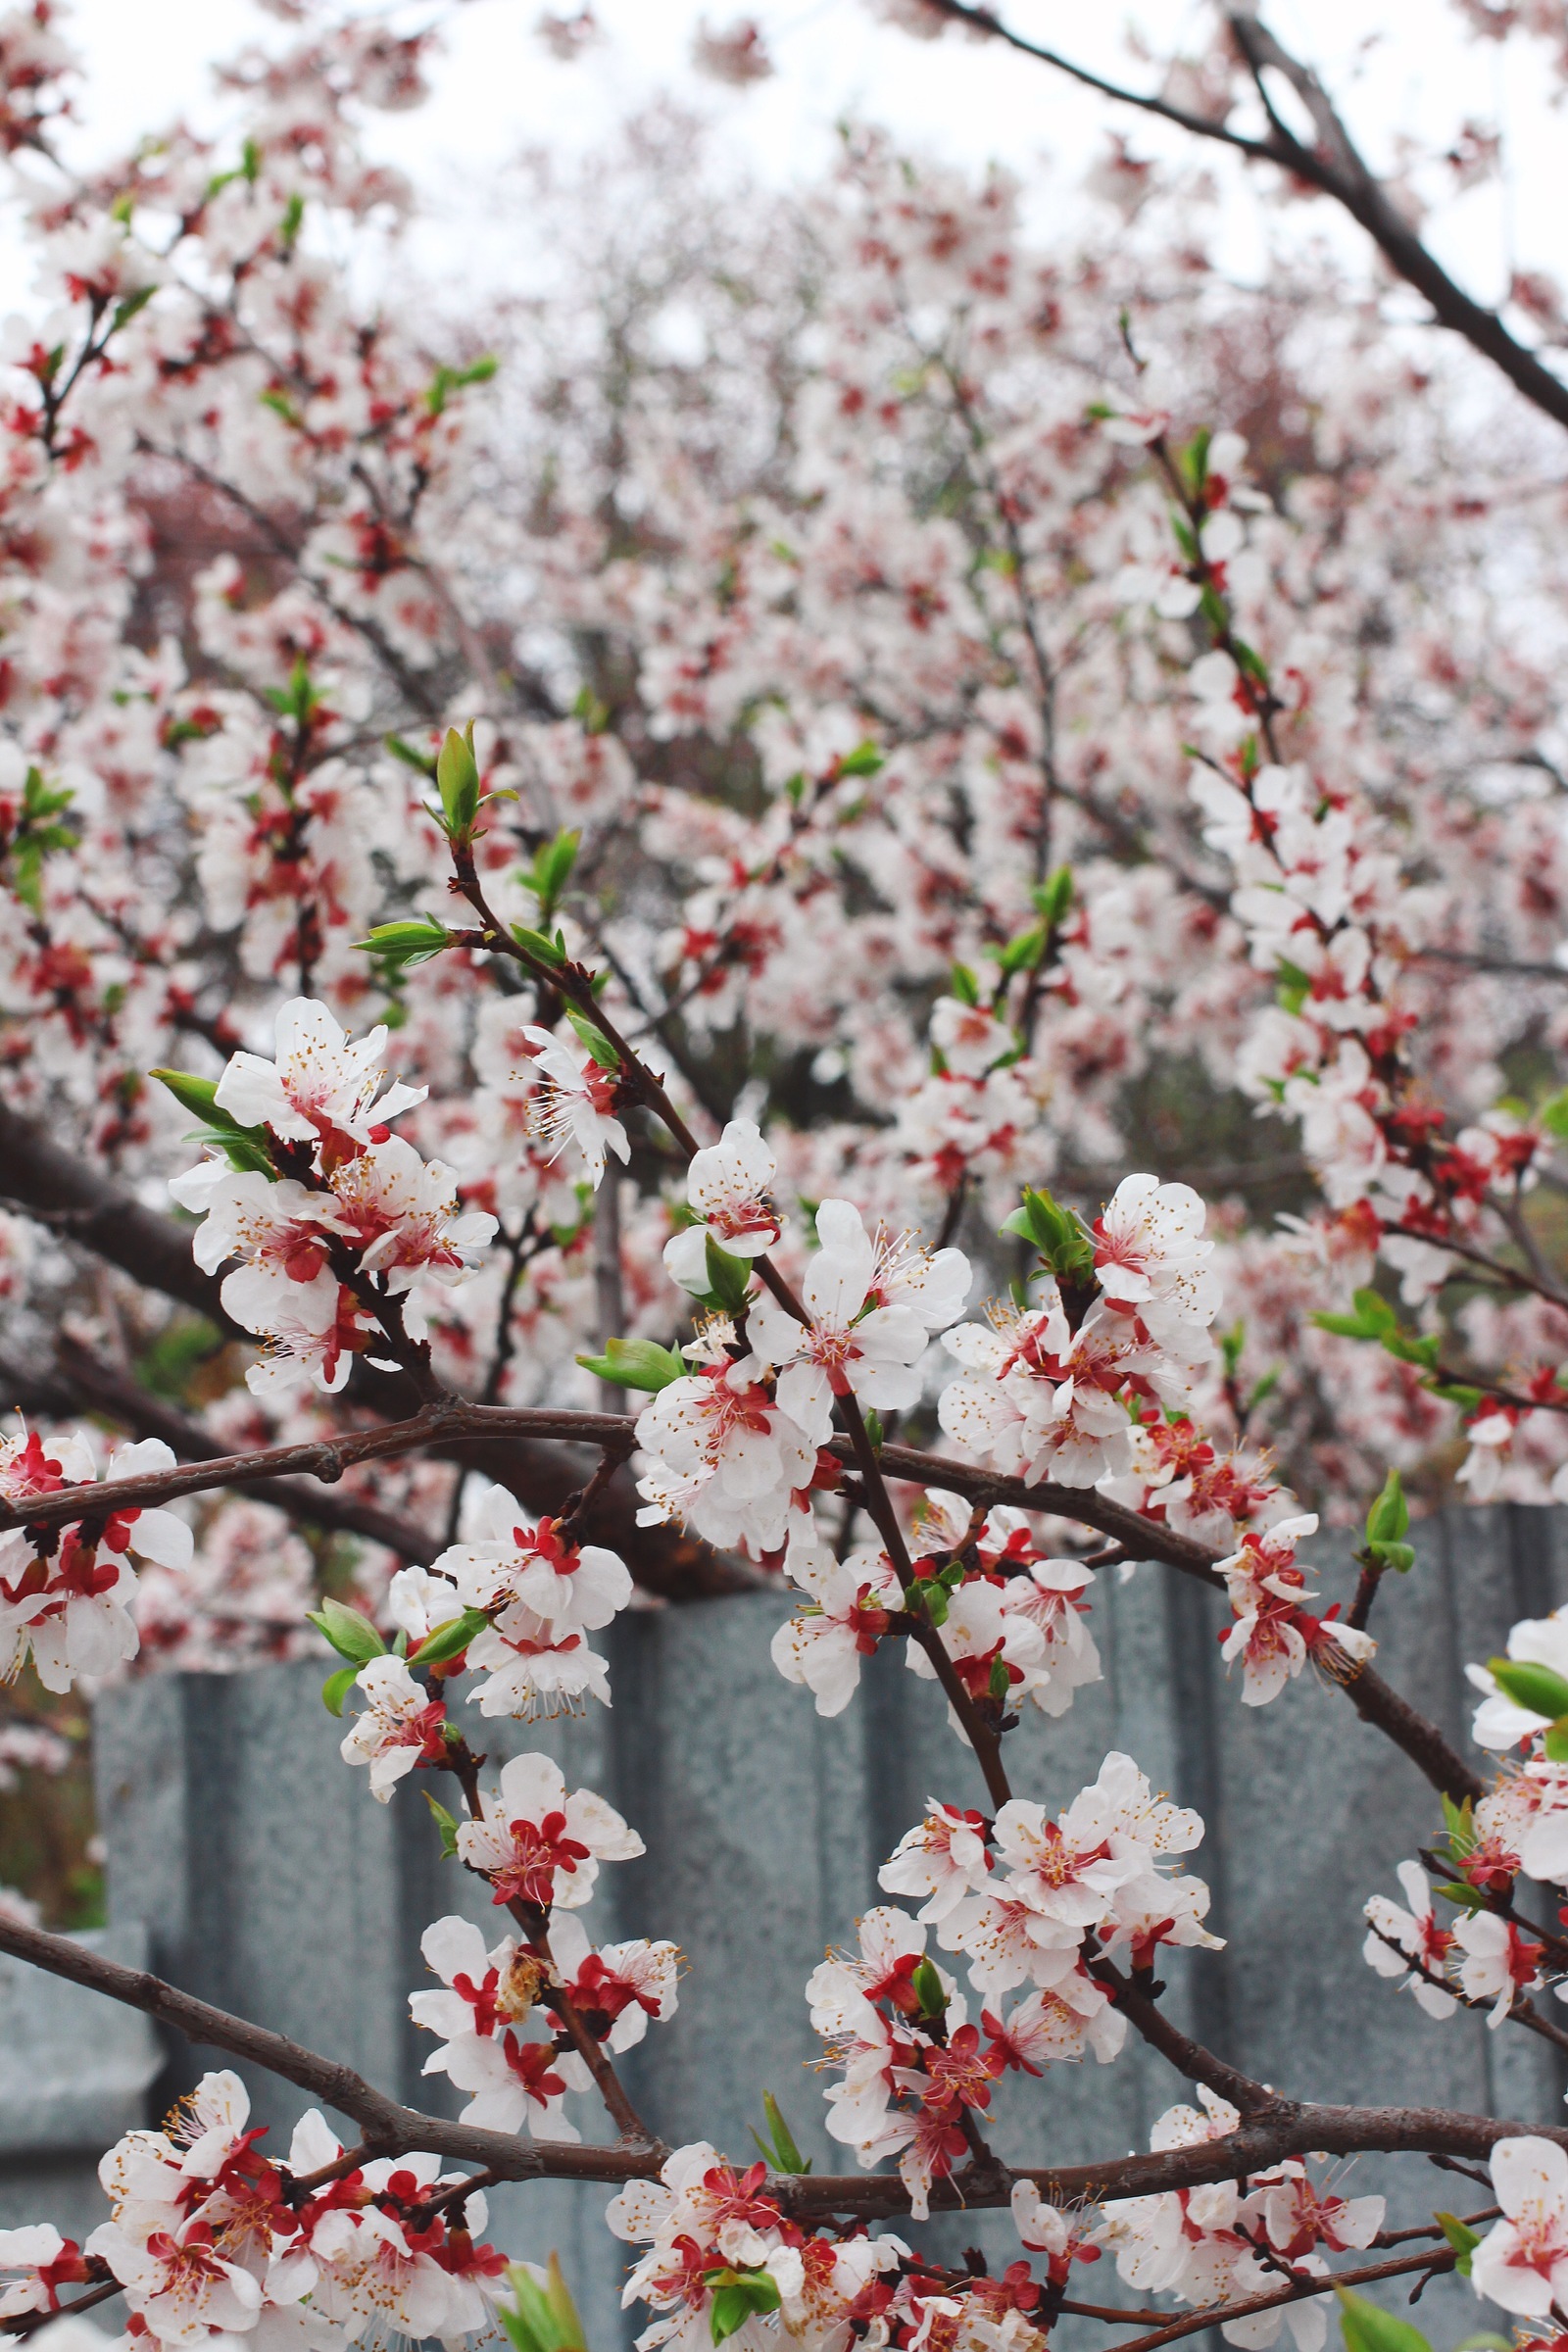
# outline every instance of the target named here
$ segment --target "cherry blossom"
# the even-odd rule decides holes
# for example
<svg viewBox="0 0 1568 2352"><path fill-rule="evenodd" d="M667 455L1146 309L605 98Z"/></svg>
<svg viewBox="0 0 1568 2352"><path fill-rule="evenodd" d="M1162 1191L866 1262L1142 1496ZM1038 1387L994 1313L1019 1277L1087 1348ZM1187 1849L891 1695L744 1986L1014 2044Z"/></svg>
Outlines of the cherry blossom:
<svg viewBox="0 0 1568 2352"><path fill-rule="evenodd" d="M340 1747L345 1762L368 1765L370 1793L383 1803L389 1802L399 1782L418 1765L443 1765L447 1759L446 1707L416 1682L401 1658L385 1655L370 1659L359 1672L354 1686L368 1702L356 1717Z"/></svg>
<svg viewBox="0 0 1568 2352"><path fill-rule="evenodd" d="M695 1221L672 1236L663 1249L663 1263L672 1279L699 1296L710 1290L706 1251L710 1240L732 1256L751 1259L775 1247L781 1228L769 1196L776 1172L776 1159L752 1120L734 1118L727 1123L719 1143L695 1152L687 1171L687 1197Z"/></svg>
<svg viewBox="0 0 1568 2352"><path fill-rule="evenodd" d="M831 1432L834 1397L853 1393L862 1405L891 1410L914 1403L921 1393L918 1366L927 1347L927 1324L911 1304L866 1305L877 1272L877 1251L858 1209L847 1201L828 1200L816 1209L816 1229L821 1246L804 1275L800 1292L809 1320L804 1325L770 1296L760 1298L748 1311L747 1336L757 1361L774 1374L779 1406L814 1446L823 1443Z"/></svg>
<svg viewBox="0 0 1568 2352"><path fill-rule="evenodd" d="M1400 1980L1428 2015L1438 2020L1451 2016L1457 2004L1453 1994L1444 1989L1441 1982L1453 1941L1451 1932L1440 1926L1435 1917L1429 1883L1419 1864L1409 1861L1400 1864L1396 1873L1410 1908L1406 1911L1382 1894L1369 1897L1364 1907L1370 1930L1362 1950L1369 1965L1382 1977Z"/></svg>
<svg viewBox="0 0 1568 2352"><path fill-rule="evenodd" d="M625 1130L614 1110L616 1092L614 1073L603 1066L586 1047L569 1047L539 1026L528 1026L522 1031L533 1056L537 1085L529 1105L529 1132L556 1159L570 1144L595 1189L602 1183L609 1152L624 1162L631 1151Z"/></svg>
<svg viewBox="0 0 1568 2352"><path fill-rule="evenodd" d="M449 1581L463 1606L483 1611L519 1601L540 1617L567 1627L596 1630L609 1624L631 1598L632 1579L618 1555L599 1545L578 1545L559 1523L546 1517L535 1521L504 1487L490 1486L470 1508L470 1542L447 1547L430 1563L429 1576Z"/></svg>
<svg viewBox="0 0 1568 2352"><path fill-rule="evenodd" d="M424 1100L425 1090L396 1082L376 1101L388 1032L382 1025L351 1045L325 1005L301 996L285 1003L276 1012L274 1060L242 1051L231 1055L217 1088L215 1103L244 1127L265 1127L280 1141L310 1145L322 1166L348 1144L368 1147L390 1120Z"/></svg>
<svg viewBox="0 0 1568 2352"><path fill-rule="evenodd" d="M539 2005L551 1972L510 1936L488 1952L481 1932L470 1921L449 1916L426 1929L419 1947L427 1963L451 1989L443 1992L416 1991L409 1997L414 2023L442 2036L441 2045L425 2059L423 2073L443 2073L469 2096L462 2119L484 2128L571 2141L579 2134L563 2110L566 2090L588 2087L580 2058L558 2054ZM531 2018L547 2027L543 2039L520 2030Z"/></svg>
<svg viewBox="0 0 1568 2352"><path fill-rule="evenodd" d="M898 1571L880 1549L858 1549L837 1562L824 1546L812 1542L806 1550L792 1544L787 1563L790 1578L808 1597L805 1605L772 1636L772 1660L785 1679L812 1690L818 1714L832 1716L842 1713L858 1690L862 1658L874 1654L890 1614L903 1606L904 1593Z"/></svg>
<svg viewBox="0 0 1568 2352"><path fill-rule="evenodd" d="M644 1851L642 1840L605 1800L586 1788L567 1793L561 1768L549 1757L535 1753L513 1757L503 1766L496 1791L486 1799L484 1813L457 1829L460 1858L490 1881L497 1904L517 1899L539 1908L576 1909L591 1899L601 1861L632 1859Z"/></svg>
<svg viewBox="0 0 1568 2352"><path fill-rule="evenodd" d="M1490 2157L1490 2171L1503 2217L1485 2233L1473 2256L1471 2278L1476 2292L1509 2312L1528 2318L1544 2318L1568 2289L1568 2157L1556 2143L1529 2136L1513 2136L1497 2140Z"/></svg>

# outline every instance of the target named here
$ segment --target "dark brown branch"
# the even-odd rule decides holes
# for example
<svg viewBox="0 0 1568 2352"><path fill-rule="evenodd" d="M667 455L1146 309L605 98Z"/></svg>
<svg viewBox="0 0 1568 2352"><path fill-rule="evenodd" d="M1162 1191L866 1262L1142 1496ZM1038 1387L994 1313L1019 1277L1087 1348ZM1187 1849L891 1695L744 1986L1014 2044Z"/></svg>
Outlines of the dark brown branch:
<svg viewBox="0 0 1568 2352"><path fill-rule="evenodd" d="M0 1528L61 1525L121 1509L142 1509L183 1494L302 1472L334 1481L351 1462L394 1456L433 1445L444 1449L509 1438L548 1438L627 1451L634 1442L634 1423L627 1417L533 1408L484 1407L455 1399L403 1421L319 1441L189 1465L172 1471L63 1490L0 1509ZM883 1446L876 1458L881 1476L949 1488L975 1501L1003 1502L1066 1516L1114 1538L1134 1558L1158 1560L1215 1585L1215 1555L1194 1541L1086 1490L1029 1483L906 1447ZM1431 1723L1395 1692L1369 1666L1339 1678L1359 1714L1402 1749L1436 1787L1458 1801L1484 1793L1483 1783ZM830 1446L842 1461L854 1458L853 1441L840 1437Z"/></svg>
<svg viewBox="0 0 1568 2352"><path fill-rule="evenodd" d="M360 2126L367 2155L399 2154L418 2149L486 2167L507 2180L553 2177L619 2182L657 2171L656 2150L646 2147L608 2149L539 2143L420 2114L381 2093L350 2068L275 2033L204 2002L146 1972L130 1969L74 1942L0 1914L0 1950L143 2012L197 2044L222 2049L289 2082Z"/></svg>
<svg viewBox="0 0 1568 2352"><path fill-rule="evenodd" d="M328 1439L267 1448L251 1454L216 1457L171 1470L73 1487L0 1507L0 1528L58 1525L126 1509L142 1509L182 1495L292 1474L305 1474L334 1482L351 1464L408 1453L434 1445L520 1436L629 1449L633 1425L626 1417L538 1408L483 1407L453 1399L430 1406L409 1419L368 1429L345 1431Z"/></svg>
<svg viewBox="0 0 1568 2352"><path fill-rule="evenodd" d="M69 1940L0 1915L0 1950L147 2013L198 2044L219 2048L282 2077L361 2126L364 2158L421 2150L487 2169L503 2180L552 2178L619 2182L657 2173L658 2150L644 2146L601 2148L525 2140L417 2113L379 2093L352 2069ZM1484 2161L1499 2138L1532 2132L1568 2148L1568 2130L1433 2109L1357 2109L1280 2102L1221 2140L1075 2167L1018 2167L1012 2177L1031 2179L1054 2203L1066 2205L1193 2186L1239 2177L1307 2153L1408 2152ZM907 2193L896 2175L774 2177L766 2193L801 2221L835 2213L884 2216L907 2211ZM936 2185L931 2202L941 2209L1006 2203L1006 2184L963 2175Z"/></svg>
<svg viewBox="0 0 1568 2352"><path fill-rule="evenodd" d="M1318 78L1289 54L1256 16L1237 6L1225 10L1230 34L1250 70L1269 122L1268 136L1259 139L1231 129L1224 120L1194 113L1154 93L1145 93L1114 83L1055 51L1016 33L988 9L965 0L927 0L939 13L1051 67L1105 97L1170 122L1198 137L1275 167L1333 199L1366 230L1396 273L1424 296L1439 323L1461 337L1495 366L1524 397L1561 425L1568 426L1568 386L1512 335L1499 317L1473 300L1443 269L1365 163ZM1281 120L1269 99L1264 75L1274 70L1287 79L1311 114L1319 140L1304 146Z"/></svg>
<svg viewBox="0 0 1568 2352"><path fill-rule="evenodd" d="M1358 2286L1420 2270L1429 2278L1452 2269L1458 2256L1447 2247L1321 2278L1295 2278L1288 2286L1239 2302L1200 2307L1145 2335L1128 2339L1108 2348L1108 2352L1156 2352L1156 2348L1221 2324L1284 2307L1296 2301L1324 2295L1339 2287Z"/></svg>
<svg viewBox="0 0 1568 2352"><path fill-rule="evenodd" d="M137 1438L161 1438L183 1463L220 1459L221 1449L202 1427L92 1355L89 1350L68 1338L60 1344L57 1371L61 1383L74 1398L69 1410L95 1412L121 1424ZM246 1481L247 1494L306 1526L364 1538L385 1546L409 1563L426 1561L440 1546L439 1540L419 1524L353 1494L335 1492L286 1479ZM8 1400L21 1402L15 1387L8 1391Z"/></svg>

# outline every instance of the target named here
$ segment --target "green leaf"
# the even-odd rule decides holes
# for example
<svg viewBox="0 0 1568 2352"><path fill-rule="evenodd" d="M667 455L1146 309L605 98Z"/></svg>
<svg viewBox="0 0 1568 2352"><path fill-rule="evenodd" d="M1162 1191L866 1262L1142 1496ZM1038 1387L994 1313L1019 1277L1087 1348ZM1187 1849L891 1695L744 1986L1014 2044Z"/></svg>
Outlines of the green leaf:
<svg viewBox="0 0 1568 2352"><path fill-rule="evenodd" d="M394 921L378 925L364 939L350 943L355 948L383 958L401 968L410 968L438 955L449 945L449 935L444 927L432 918Z"/></svg>
<svg viewBox="0 0 1568 2352"><path fill-rule="evenodd" d="M1554 1724L1545 1732L1544 1744L1546 1759L1553 1762L1568 1762L1568 1725Z"/></svg>
<svg viewBox="0 0 1568 2352"><path fill-rule="evenodd" d="M1003 948L997 957L998 966L1003 975L1010 978L1019 971L1036 969L1044 955L1049 941L1049 927L1042 924L1018 935Z"/></svg>
<svg viewBox="0 0 1568 2352"><path fill-rule="evenodd" d="M779 2106L771 2091L764 2089L762 2095L764 2110L769 2127L771 2145L753 2129L751 2135L765 2161L777 2172L797 2176L808 2175L812 2169L810 2161L803 2157Z"/></svg>
<svg viewBox="0 0 1568 2352"><path fill-rule="evenodd" d="M278 242L284 253L293 252L303 222L306 206L304 196L296 190L287 200L278 224Z"/></svg>
<svg viewBox="0 0 1568 2352"><path fill-rule="evenodd" d="M1366 1521L1366 1537L1370 1544L1385 1544L1396 1542L1404 1537L1409 1523L1408 1509L1397 1469L1390 1468L1383 1489L1370 1507Z"/></svg>
<svg viewBox="0 0 1568 2352"><path fill-rule="evenodd" d="M1032 888L1031 895L1033 903L1051 930L1058 929L1070 910L1074 896L1073 876L1070 867L1062 866L1055 869L1044 883Z"/></svg>
<svg viewBox="0 0 1568 2352"><path fill-rule="evenodd" d="M1501 1656L1488 1660L1489 1670L1502 1692L1517 1705L1551 1722L1568 1715L1568 1681L1548 1667L1530 1661L1515 1661Z"/></svg>
<svg viewBox="0 0 1568 2352"><path fill-rule="evenodd" d="M1178 465L1189 489L1196 498L1201 493L1206 479L1208 454L1212 437L1212 428L1201 425L1178 455Z"/></svg>
<svg viewBox="0 0 1568 2352"><path fill-rule="evenodd" d="M1383 1568L1402 1574L1406 1573L1414 1566L1416 1555L1413 1545L1400 1542L1390 1543L1374 1542L1367 1544L1366 1549L1376 1563Z"/></svg>
<svg viewBox="0 0 1568 2352"><path fill-rule="evenodd" d="M1054 1272L1069 1280L1085 1280L1093 1273L1094 1245L1076 1215L1057 1204L1047 1192L1026 1191L1021 1205L1004 1220L1001 1231L1017 1235L1031 1242Z"/></svg>
<svg viewBox="0 0 1568 2352"><path fill-rule="evenodd" d="M270 1138L265 1127L246 1127L215 1102L217 1082L186 1073L159 1068L147 1073L168 1089L180 1105L204 1121L203 1127L193 1139L221 1149L234 1172L260 1172L275 1183L278 1174L272 1160Z"/></svg>
<svg viewBox="0 0 1568 2352"><path fill-rule="evenodd" d="M373 1624L362 1613L329 1596L322 1599L319 1610L307 1612L307 1616L339 1654L361 1665L385 1652L385 1643Z"/></svg>
<svg viewBox="0 0 1568 2352"><path fill-rule="evenodd" d="M706 2275L712 2285L710 2325L712 2343L716 2346L738 2331L754 2314L774 2311L780 2306L779 2287L766 2272L726 2270Z"/></svg>
<svg viewBox="0 0 1568 2352"><path fill-rule="evenodd" d="M409 1663L430 1665L444 1662L461 1654L490 1622L483 1612L466 1608L461 1615L433 1629L410 1654Z"/></svg>
<svg viewBox="0 0 1568 2352"><path fill-rule="evenodd" d="M1474 1800L1468 1797L1458 1806L1445 1793L1441 1798L1446 1827L1449 1841L1456 1853L1468 1853L1477 1841L1473 1818Z"/></svg>
<svg viewBox="0 0 1568 2352"><path fill-rule="evenodd" d="M507 2276L516 2301L514 2309L498 2303L495 2310L516 2352L586 2352L583 2326L561 2270L558 2255L550 2253L546 2286L542 2286L523 2264L509 2265Z"/></svg>
<svg viewBox="0 0 1568 2352"><path fill-rule="evenodd" d="M1360 2294L1343 2288L1335 2290L1341 2306L1341 2322L1347 2352L1432 2352L1428 2338L1408 2321L1387 2312Z"/></svg>
<svg viewBox="0 0 1568 2352"><path fill-rule="evenodd" d="M960 963L955 963L950 974L950 994L962 1004L973 1007L979 1004L978 983L972 970Z"/></svg>
<svg viewBox="0 0 1568 2352"><path fill-rule="evenodd" d="M1548 1133L1558 1140L1568 1140L1568 1090L1564 1090L1541 1105L1536 1114L1537 1122Z"/></svg>
<svg viewBox="0 0 1568 2352"><path fill-rule="evenodd" d="M1471 2276L1471 2256L1481 2241L1479 2234L1451 2213L1437 2210L1433 2215L1449 2245L1458 2257L1455 2266L1458 2275L1467 2278Z"/></svg>
<svg viewBox="0 0 1568 2352"><path fill-rule="evenodd" d="M706 1244L706 1258L710 1292L723 1310L733 1316L743 1313L747 1305L753 1261L726 1252L710 1235Z"/></svg>
<svg viewBox="0 0 1568 2352"><path fill-rule="evenodd" d="M457 1855L457 1837L459 1825L455 1818L429 1791L424 1790L425 1800L435 1820L440 1837L443 1858L451 1858Z"/></svg>
<svg viewBox="0 0 1568 2352"><path fill-rule="evenodd" d="M948 2007L948 1995L938 1971L928 1955L922 1955L911 1974L909 1984L920 2004L921 2014L928 2019L942 2015Z"/></svg>
<svg viewBox="0 0 1568 2352"><path fill-rule="evenodd" d="M479 806L480 781L472 741L472 721L465 733L449 727L436 760L436 780L448 832L454 840L466 842L471 836Z"/></svg>
<svg viewBox="0 0 1568 2352"><path fill-rule="evenodd" d="M392 756L426 778L429 782L435 782L436 760L432 755L422 752L396 733L387 735L383 740L385 747Z"/></svg>
<svg viewBox="0 0 1568 2352"><path fill-rule="evenodd" d="M875 744L866 740L835 761L837 776L869 777L879 773L885 763L884 758Z"/></svg>
<svg viewBox="0 0 1568 2352"><path fill-rule="evenodd" d="M1485 1898L1477 1888L1468 1882L1456 1880L1439 1885L1434 1891L1467 1912L1476 1913L1485 1908Z"/></svg>
<svg viewBox="0 0 1568 2352"><path fill-rule="evenodd" d="M346 1697L357 1678L360 1668L351 1663L330 1675L322 1686L321 1696L327 1711L335 1717L341 1718Z"/></svg>
<svg viewBox="0 0 1568 2352"><path fill-rule="evenodd" d="M1393 1307L1377 1291L1363 1287L1352 1294L1353 1313L1315 1313L1311 1319L1316 1326L1336 1335L1362 1341L1383 1340L1386 1333L1397 1331L1397 1318Z"/></svg>
<svg viewBox="0 0 1568 2352"><path fill-rule="evenodd" d="M540 903L542 914L547 920L571 877L581 841L581 831L558 831L553 841L536 852L526 879Z"/></svg>
<svg viewBox="0 0 1568 2352"><path fill-rule="evenodd" d="M568 1022L600 1067L612 1070L620 1068L619 1056L608 1038L593 1022L568 1005L565 1009Z"/></svg>
<svg viewBox="0 0 1568 2352"><path fill-rule="evenodd" d="M535 961L552 969L558 969L564 965L566 958L564 948L543 934L514 923L511 928L514 941Z"/></svg>
<svg viewBox="0 0 1568 2352"><path fill-rule="evenodd" d="M578 1354L574 1360L608 1385L657 1394L676 1380L687 1376L690 1368L680 1354L650 1340L629 1340L612 1337L607 1341L604 1354L596 1356Z"/></svg>
<svg viewBox="0 0 1568 2352"><path fill-rule="evenodd" d="M157 289L151 284L122 298L116 304L111 322L113 331L119 331L146 306Z"/></svg>

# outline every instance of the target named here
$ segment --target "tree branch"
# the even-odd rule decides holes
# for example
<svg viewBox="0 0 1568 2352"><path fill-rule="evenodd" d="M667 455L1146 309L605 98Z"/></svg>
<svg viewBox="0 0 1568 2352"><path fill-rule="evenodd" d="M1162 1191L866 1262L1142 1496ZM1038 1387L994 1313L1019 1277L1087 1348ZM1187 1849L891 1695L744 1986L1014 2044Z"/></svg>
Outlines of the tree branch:
<svg viewBox="0 0 1568 2352"><path fill-rule="evenodd" d="M298 2085L361 2127L367 2158L420 2150L489 2169L499 2180L563 2179L618 2183L658 2173L658 2148L536 2142L422 2114L378 2092L350 2068L74 1942L0 1914L0 1951L150 2015L196 2043L226 2051ZM1356 2109L1280 2101L1221 2140L1072 2167L1014 2166L1011 2178L1030 2178L1056 2205L1078 2204L1231 2180L1306 2153L1404 2152L1484 2161L1499 2138L1530 2132L1568 2148L1568 2129L1434 2109ZM775 2176L765 2191L784 2210L802 2221L836 2213L876 2217L906 2213L909 2197L898 2176ZM1004 2180L962 2175L935 2185L931 2202L940 2209L1004 2205L1009 2192Z"/></svg>
<svg viewBox="0 0 1568 2352"><path fill-rule="evenodd" d="M1059 53L1017 34L988 9L965 0L927 0L939 14L1050 66L1084 86L1255 161L1269 163L1333 199L1366 231L1396 274L1425 297L1438 323L1462 338L1495 366L1526 399L1560 425L1568 426L1568 386L1509 331L1498 315L1479 304L1450 278L1367 167L1317 76L1294 58L1253 13L1234 5L1224 12L1230 35L1252 74L1271 125L1266 139L1236 132L1221 119L1198 115L1159 96L1111 82ZM1268 103L1261 75L1270 69L1283 74L1305 104L1319 133L1319 145L1308 147L1298 140Z"/></svg>

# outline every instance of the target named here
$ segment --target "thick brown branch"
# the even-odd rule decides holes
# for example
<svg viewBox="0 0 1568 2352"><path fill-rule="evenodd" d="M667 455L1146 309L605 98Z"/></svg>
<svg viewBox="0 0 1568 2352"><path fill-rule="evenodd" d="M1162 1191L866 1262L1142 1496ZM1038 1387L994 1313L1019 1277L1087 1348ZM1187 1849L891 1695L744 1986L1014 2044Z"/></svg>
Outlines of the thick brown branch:
<svg viewBox="0 0 1568 2352"><path fill-rule="evenodd" d="M60 1382L74 1400L67 1409L99 1413L126 1428L134 1437L163 1439L181 1462L206 1462L220 1458L221 1449L201 1426L68 1339L60 1345L57 1369ZM280 1478L245 1481L251 1498L276 1508L303 1525L361 1537L388 1547L406 1562L424 1562L441 1548L440 1541L422 1526L361 1496ZM13 1401L23 1401L12 1389Z"/></svg>
<svg viewBox="0 0 1568 2352"><path fill-rule="evenodd" d="M1332 2278L1298 2278L1284 2287L1238 2302L1202 2308L1181 2316L1160 2328L1109 2347L1109 2352L1156 2352L1156 2348L1215 2326L1283 2307L1297 2301L1322 2295L1338 2287L1354 2287L1420 2270L1430 2278L1452 2269L1457 2258L1451 2249L1445 2248L1336 2274Z"/></svg>
<svg viewBox="0 0 1568 2352"><path fill-rule="evenodd" d="M221 1456L169 1470L65 1489L0 1508L0 1528L60 1525L88 1516L103 1517L115 1511L142 1509L182 1495L292 1474L305 1474L334 1482L350 1464L405 1454L429 1446L519 1436L627 1448L632 1425L625 1417L534 1408L480 1407L454 1400L431 1406L406 1421L342 1433L329 1439L268 1448L247 1455Z"/></svg>
<svg viewBox="0 0 1568 2352"><path fill-rule="evenodd" d="M657 2149L535 2143L421 2114L384 2096L347 2067L71 1941L0 1915L0 1950L153 2016L199 2044L220 2048L280 2076L361 2125L367 2154L421 2150L485 2168L504 2180L552 2178L619 2182L657 2171ZM1499 2138L1531 2132L1568 2147L1568 2130L1434 2109L1359 2109L1282 2103L1222 2140L1075 2167L1018 2167L1013 2176L1034 2180L1054 2202L1065 2205L1192 2186L1241 2176L1318 2149L1334 2154L1403 2152L1484 2161ZM907 2211L907 2194L896 2175L774 2177L767 2194L803 2221L837 2213L888 2216ZM1007 2201L1005 2184L960 2177L934 2188L933 2207L999 2205Z"/></svg>

